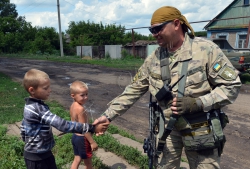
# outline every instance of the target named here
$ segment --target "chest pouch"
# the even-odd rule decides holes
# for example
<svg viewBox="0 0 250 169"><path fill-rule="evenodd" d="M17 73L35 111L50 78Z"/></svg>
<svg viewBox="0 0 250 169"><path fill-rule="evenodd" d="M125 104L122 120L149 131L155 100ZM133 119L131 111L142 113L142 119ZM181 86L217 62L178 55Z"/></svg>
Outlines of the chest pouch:
<svg viewBox="0 0 250 169"><path fill-rule="evenodd" d="M200 113L192 115L184 115L183 117L186 121L188 124L189 128L181 130L180 131L184 145L186 149L187 150L191 150L195 151L211 149L218 148L218 154L221 155L224 145L226 141L225 136L222 129L221 120L221 114L220 110L212 110L207 113Z"/></svg>

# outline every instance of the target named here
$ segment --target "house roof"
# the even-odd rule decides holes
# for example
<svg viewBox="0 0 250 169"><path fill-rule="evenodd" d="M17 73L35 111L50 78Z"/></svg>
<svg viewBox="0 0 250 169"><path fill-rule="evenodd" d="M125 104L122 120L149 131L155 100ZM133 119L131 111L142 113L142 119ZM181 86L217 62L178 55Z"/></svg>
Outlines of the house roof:
<svg viewBox="0 0 250 169"><path fill-rule="evenodd" d="M248 27L248 23L246 23L243 21L242 21L243 19L239 21L239 19L234 19L233 23L229 24L230 21L228 20L224 20L223 24L217 24L216 26L216 22L218 23L219 21L215 19L221 19L234 18L247 17L244 15L249 14L242 12L244 9L245 8L240 9L240 7L246 7L243 5L237 5L243 0L233 0L229 5L216 16L206 25L205 25L204 29L208 30L210 27L210 29L214 29L235 28L246 28ZM239 10L243 10L236 12L232 10L235 10L237 8ZM230 10L227 10L231 8L231 10L232 11L228 12ZM248 7L247 11L249 9ZM222 21L219 22L222 23ZM234 6L235 5L237 6Z"/></svg>
<svg viewBox="0 0 250 169"><path fill-rule="evenodd" d="M152 45L157 44L157 41L155 40L150 40L152 41L146 40L139 40L135 42L134 45L137 46L141 46ZM124 46L128 47L129 46L133 46L133 43L128 43L125 45Z"/></svg>

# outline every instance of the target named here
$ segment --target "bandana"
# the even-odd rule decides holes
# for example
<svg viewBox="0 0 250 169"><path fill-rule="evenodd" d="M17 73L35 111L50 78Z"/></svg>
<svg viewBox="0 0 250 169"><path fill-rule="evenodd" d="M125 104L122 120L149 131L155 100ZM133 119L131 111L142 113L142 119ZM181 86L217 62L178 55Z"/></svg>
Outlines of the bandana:
<svg viewBox="0 0 250 169"><path fill-rule="evenodd" d="M164 23L162 22L170 21L175 19L179 19L181 23L181 24L185 24L189 29L192 33L194 35L195 35L194 32L193 28L192 28L185 17L186 16L183 16L179 10L174 7L168 6L164 6L158 9L154 12L152 17L151 20L151 25L159 23Z"/></svg>

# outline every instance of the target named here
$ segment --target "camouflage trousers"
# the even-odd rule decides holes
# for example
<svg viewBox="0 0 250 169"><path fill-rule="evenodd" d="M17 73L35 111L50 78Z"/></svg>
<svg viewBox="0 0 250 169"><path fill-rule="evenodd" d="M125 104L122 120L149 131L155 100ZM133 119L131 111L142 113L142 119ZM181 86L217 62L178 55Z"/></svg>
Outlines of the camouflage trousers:
<svg viewBox="0 0 250 169"><path fill-rule="evenodd" d="M162 152L160 158L158 158L157 169L178 169L180 168L180 164L182 152L184 145L183 146L181 135L176 131L172 131L171 135L167 137L166 144L164 147L163 154ZM191 169L220 169L220 164L219 166L220 161L220 157L218 155L218 151L219 150L216 149L212 150L204 150L199 152L195 151L186 151L185 149L185 153L187 157L190 168Z"/></svg>

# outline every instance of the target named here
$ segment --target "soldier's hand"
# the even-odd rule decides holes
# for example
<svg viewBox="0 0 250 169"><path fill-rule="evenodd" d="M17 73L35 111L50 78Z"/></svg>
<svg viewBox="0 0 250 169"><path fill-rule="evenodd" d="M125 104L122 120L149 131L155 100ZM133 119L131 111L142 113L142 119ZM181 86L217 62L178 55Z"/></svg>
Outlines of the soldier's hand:
<svg viewBox="0 0 250 169"><path fill-rule="evenodd" d="M185 97L177 98L175 97L173 100L172 104L171 109L172 110L174 114L178 114L180 115L189 113L190 114L198 113L199 112L203 111L203 108L201 100L198 98Z"/></svg>
<svg viewBox="0 0 250 169"><path fill-rule="evenodd" d="M104 133L107 129L110 123L110 122L106 116L102 116L100 117L93 122L93 125L96 125L96 132L95 130L96 136L98 136L104 134Z"/></svg>
<svg viewBox="0 0 250 169"><path fill-rule="evenodd" d="M99 123L95 125L95 130L96 136L98 136L104 134L104 133L107 129L109 125L109 122L105 123Z"/></svg>

